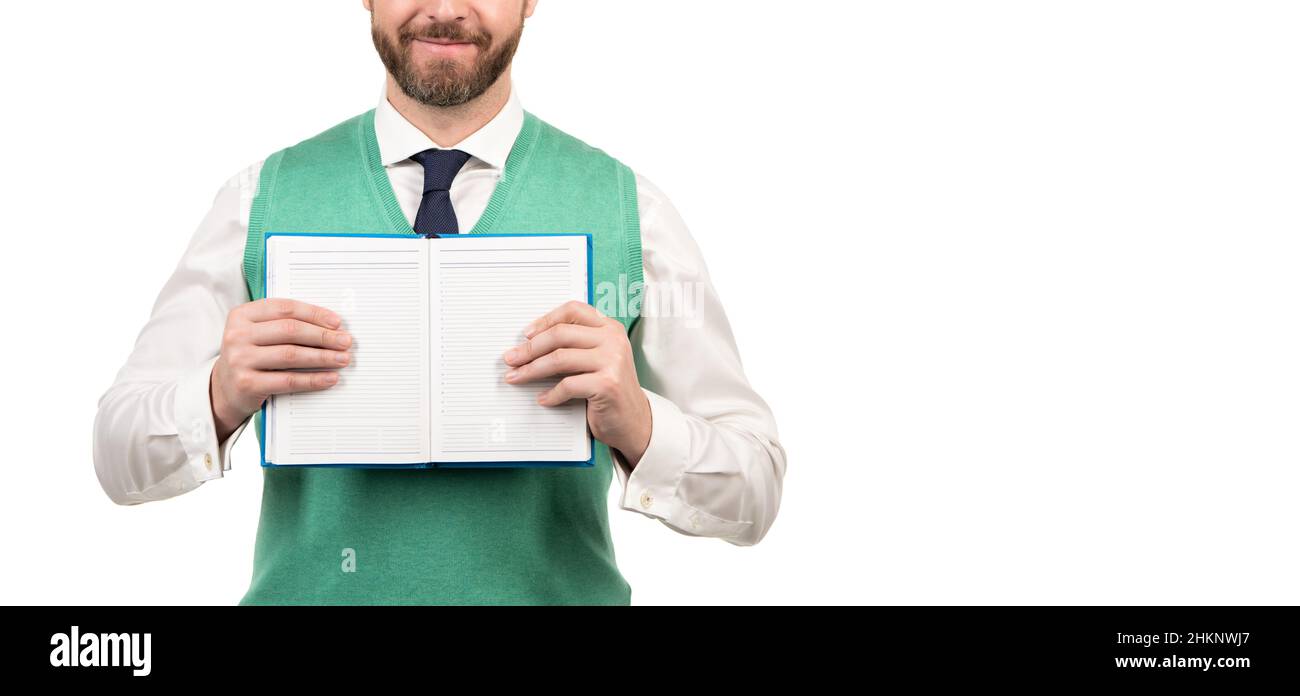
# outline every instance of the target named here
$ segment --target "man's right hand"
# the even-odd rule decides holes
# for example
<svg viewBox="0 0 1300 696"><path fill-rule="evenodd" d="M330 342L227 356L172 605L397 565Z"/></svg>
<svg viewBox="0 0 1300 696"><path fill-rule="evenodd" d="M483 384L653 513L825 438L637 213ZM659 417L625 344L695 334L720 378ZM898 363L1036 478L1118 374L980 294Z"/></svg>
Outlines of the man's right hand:
<svg viewBox="0 0 1300 696"><path fill-rule="evenodd" d="M352 336L341 329L341 317L328 309L284 298L269 298L243 304L231 310L224 330L220 355L213 368L210 380L210 398L218 439L223 442L245 420L259 409L267 397L274 394L325 390L338 382L338 370L349 364ZM293 372L291 368L311 368L314 372Z"/></svg>

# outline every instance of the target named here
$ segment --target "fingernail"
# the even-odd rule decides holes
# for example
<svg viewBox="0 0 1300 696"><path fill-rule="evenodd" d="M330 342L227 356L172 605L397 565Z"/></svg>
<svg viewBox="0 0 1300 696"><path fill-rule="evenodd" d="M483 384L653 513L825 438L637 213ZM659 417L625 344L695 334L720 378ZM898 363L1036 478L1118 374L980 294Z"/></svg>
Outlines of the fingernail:
<svg viewBox="0 0 1300 696"><path fill-rule="evenodd" d="M341 325L341 318L338 314L330 313L326 319L329 328L336 328Z"/></svg>
<svg viewBox="0 0 1300 696"><path fill-rule="evenodd" d="M518 370L509 370L505 375L505 379L508 381L513 381L518 375Z"/></svg>
<svg viewBox="0 0 1300 696"><path fill-rule="evenodd" d="M536 331L532 323L525 328L524 333L525 338L532 338Z"/></svg>
<svg viewBox="0 0 1300 696"><path fill-rule="evenodd" d="M336 373L328 373L324 378L325 384L332 384L337 383L339 379L339 375Z"/></svg>
<svg viewBox="0 0 1300 696"><path fill-rule="evenodd" d="M336 362L340 364L345 364L349 362L350 358L350 354L345 352L337 352L335 356Z"/></svg>
<svg viewBox="0 0 1300 696"><path fill-rule="evenodd" d="M339 333L336 340L339 347L346 348L350 345L352 341L352 337L347 333Z"/></svg>
<svg viewBox="0 0 1300 696"><path fill-rule="evenodd" d="M508 363L518 358L518 348L511 348L505 352L503 357Z"/></svg>

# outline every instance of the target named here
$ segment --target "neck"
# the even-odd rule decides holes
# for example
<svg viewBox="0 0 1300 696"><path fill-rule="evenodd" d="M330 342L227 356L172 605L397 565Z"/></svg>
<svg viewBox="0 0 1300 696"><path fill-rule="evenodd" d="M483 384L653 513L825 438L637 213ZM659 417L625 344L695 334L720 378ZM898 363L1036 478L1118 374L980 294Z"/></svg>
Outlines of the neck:
<svg viewBox="0 0 1300 696"><path fill-rule="evenodd" d="M399 113L441 148L452 147L481 128L500 112L508 100L511 88L510 71L508 67L490 88L478 97L461 105L450 107L434 107L423 104L412 99L403 92L390 74L387 79L387 99Z"/></svg>

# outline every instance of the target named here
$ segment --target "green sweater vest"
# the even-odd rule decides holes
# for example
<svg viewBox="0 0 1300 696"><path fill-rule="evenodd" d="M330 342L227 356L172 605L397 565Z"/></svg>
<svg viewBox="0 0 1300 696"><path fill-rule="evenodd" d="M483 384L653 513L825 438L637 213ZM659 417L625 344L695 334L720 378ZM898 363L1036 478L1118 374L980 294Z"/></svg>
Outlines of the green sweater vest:
<svg viewBox="0 0 1300 696"><path fill-rule="evenodd" d="M325 603L334 604L627 604L631 590L617 568L607 518L612 466L607 446L598 443L595 468L376 470L317 468L263 468L264 487L251 584L241 604ZM634 174L623 164L525 112L524 124L483 215L470 233L538 233L589 232L593 238L593 280L597 287L626 287L641 281L641 249ZM249 222L243 269L252 299L262 299L262 245L266 231L415 235L397 202L380 159L371 110L272 156L264 162ZM260 412L256 418L257 437L264 437ZM629 330L634 318L622 317Z"/></svg>

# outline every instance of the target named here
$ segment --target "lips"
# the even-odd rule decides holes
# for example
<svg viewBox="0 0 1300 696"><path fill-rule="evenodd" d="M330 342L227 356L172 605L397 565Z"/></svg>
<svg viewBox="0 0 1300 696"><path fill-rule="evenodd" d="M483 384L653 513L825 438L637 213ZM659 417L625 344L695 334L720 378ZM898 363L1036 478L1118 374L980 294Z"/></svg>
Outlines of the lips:
<svg viewBox="0 0 1300 696"><path fill-rule="evenodd" d="M443 39L416 39L413 43L414 50L427 56L442 59L463 59L472 56L475 49L475 44L470 42L451 41Z"/></svg>
<svg viewBox="0 0 1300 696"><path fill-rule="evenodd" d="M464 48L474 46L473 42L463 41L454 41L442 39L417 39L414 41L427 47L440 48Z"/></svg>

